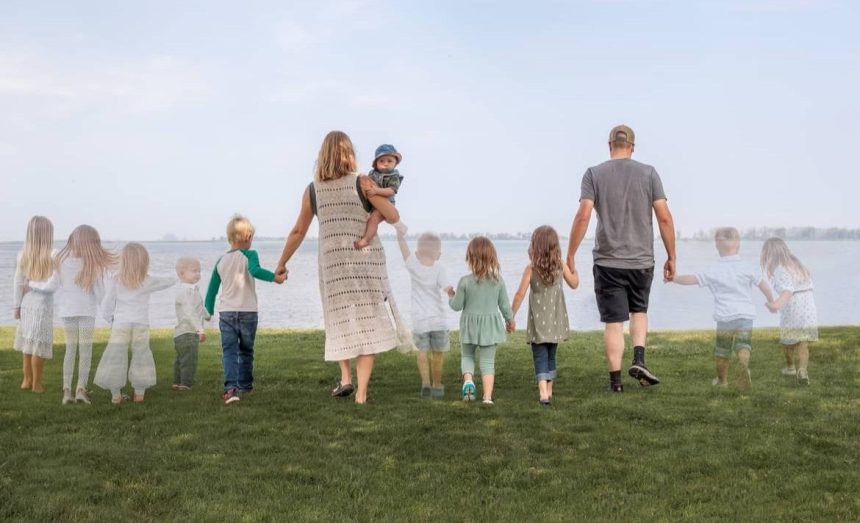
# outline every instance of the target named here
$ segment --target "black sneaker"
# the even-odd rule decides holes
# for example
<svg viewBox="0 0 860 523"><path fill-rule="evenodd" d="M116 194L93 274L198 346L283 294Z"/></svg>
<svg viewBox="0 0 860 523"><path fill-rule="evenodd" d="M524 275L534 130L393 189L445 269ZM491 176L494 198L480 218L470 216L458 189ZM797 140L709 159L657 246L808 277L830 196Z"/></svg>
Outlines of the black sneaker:
<svg viewBox="0 0 860 523"><path fill-rule="evenodd" d="M421 388L420 395L421 399L430 399L431 397L431 387L427 386L422 386Z"/></svg>
<svg viewBox="0 0 860 523"><path fill-rule="evenodd" d="M623 385L619 383L620 384L610 384L609 388L609 392L616 393L623 393Z"/></svg>
<svg viewBox="0 0 860 523"><path fill-rule="evenodd" d="M646 387L653 385L659 384L660 380L652 373L647 368L643 363L634 363L628 370L629 375L640 383L641 386Z"/></svg>

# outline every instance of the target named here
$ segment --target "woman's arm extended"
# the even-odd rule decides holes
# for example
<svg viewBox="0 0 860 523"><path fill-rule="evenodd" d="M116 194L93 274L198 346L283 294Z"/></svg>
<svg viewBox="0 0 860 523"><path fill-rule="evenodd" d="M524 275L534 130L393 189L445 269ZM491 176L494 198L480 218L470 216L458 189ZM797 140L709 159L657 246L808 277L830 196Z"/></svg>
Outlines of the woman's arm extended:
<svg viewBox="0 0 860 523"><path fill-rule="evenodd" d="M283 251L275 271L276 275L286 275L286 265L303 241L313 220L314 216L310 199L309 188L306 188L303 195L300 212L292 229L288 235Z"/></svg>

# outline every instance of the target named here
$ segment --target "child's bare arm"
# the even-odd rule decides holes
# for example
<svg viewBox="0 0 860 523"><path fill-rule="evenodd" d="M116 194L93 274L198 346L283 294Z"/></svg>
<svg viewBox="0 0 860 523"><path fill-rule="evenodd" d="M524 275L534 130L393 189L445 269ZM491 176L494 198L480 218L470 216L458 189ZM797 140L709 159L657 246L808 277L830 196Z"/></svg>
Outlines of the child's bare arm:
<svg viewBox="0 0 860 523"><path fill-rule="evenodd" d="M411 254L409 248L409 246L406 240L405 236L398 233L397 236L398 245L403 259L405 261L409 258Z"/></svg>
<svg viewBox="0 0 860 523"><path fill-rule="evenodd" d="M759 282L758 287L766 298L767 302L774 302L774 297L770 286L764 278Z"/></svg>
<svg viewBox="0 0 860 523"><path fill-rule="evenodd" d="M676 275L671 281L677 284L684 285L698 285L699 283L698 278L694 275Z"/></svg>
<svg viewBox="0 0 860 523"><path fill-rule="evenodd" d="M580 283L578 271L574 270L572 272L567 264L563 264L563 276L568 286L572 289L577 289Z"/></svg>
<svg viewBox="0 0 860 523"><path fill-rule="evenodd" d="M791 299L793 294L791 291L787 291L782 292L778 298L774 301L768 303L768 309L772 312L776 312L785 307Z"/></svg>
<svg viewBox="0 0 860 523"><path fill-rule="evenodd" d="M526 296L531 279L532 269L531 265L527 265L525 269L519 286L515 294L511 308L514 316L515 317L520 307Z"/></svg>

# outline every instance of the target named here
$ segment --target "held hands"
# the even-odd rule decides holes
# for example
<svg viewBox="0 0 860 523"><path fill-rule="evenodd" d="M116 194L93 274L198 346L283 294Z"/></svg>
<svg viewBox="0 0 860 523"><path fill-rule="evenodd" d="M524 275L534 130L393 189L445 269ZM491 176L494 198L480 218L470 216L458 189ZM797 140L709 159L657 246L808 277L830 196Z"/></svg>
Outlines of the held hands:
<svg viewBox="0 0 860 523"><path fill-rule="evenodd" d="M514 320L513 320L506 322L506 332L510 334L511 333L515 332L516 328L516 324Z"/></svg>
<svg viewBox="0 0 860 523"><path fill-rule="evenodd" d="M663 273L664 281L665 283L672 282L675 276L675 259L667 259L664 265Z"/></svg>
<svg viewBox="0 0 860 523"><path fill-rule="evenodd" d="M206 340L206 335L204 332L200 332L199 335L199 341L200 343L204 343Z"/></svg>
<svg viewBox="0 0 860 523"><path fill-rule="evenodd" d="M287 280L289 272L285 266L278 266L275 272L275 278L274 282L278 284L282 284Z"/></svg>
<svg viewBox="0 0 860 523"><path fill-rule="evenodd" d="M780 310L779 309L775 304L774 302L767 302L766 305L767 309L772 313L776 313Z"/></svg>
<svg viewBox="0 0 860 523"><path fill-rule="evenodd" d="M446 292L449 298L453 298L454 297L456 293L453 287L451 286L449 286L446 290Z"/></svg>

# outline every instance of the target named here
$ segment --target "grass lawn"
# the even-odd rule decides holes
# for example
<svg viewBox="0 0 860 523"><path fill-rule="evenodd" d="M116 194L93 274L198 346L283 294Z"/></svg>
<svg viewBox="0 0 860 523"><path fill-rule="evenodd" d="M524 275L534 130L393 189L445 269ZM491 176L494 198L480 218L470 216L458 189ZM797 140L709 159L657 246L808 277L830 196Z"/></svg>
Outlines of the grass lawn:
<svg viewBox="0 0 860 523"><path fill-rule="evenodd" d="M774 331L756 332L752 361L753 389L747 393L712 389L712 332L657 333L650 337L649 364L664 383L644 390L627 378L625 395L608 394L600 333L578 333L559 349L559 376L552 408L538 407L530 353L520 332L499 349L495 407L459 402L459 352L456 343L446 365L447 397L442 401L420 400L414 358L394 352L378 358L368 405L360 406L327 395L338 373L335 365L322 362L322 332L261 331L257 337L256 395L228 407L220 401L221 365L216 333L202 346L197 386L190 393L171 393L173 350L170 331L156 330L151 338L160 380L143 405L111 406L107 391L94 390L93 405L60 406L63 349L58 345L46 366L45 395L20 391L20 355L12 351L13 328L0 328L0 521L113 521L138 520L233 521L450 521L815 520L860 520L860 380L858 376L860 328L826 328L811 353L811 386L803 388L780 376L781 355ZM102 330L95 346L93 374L107 337Z"/></svg>

